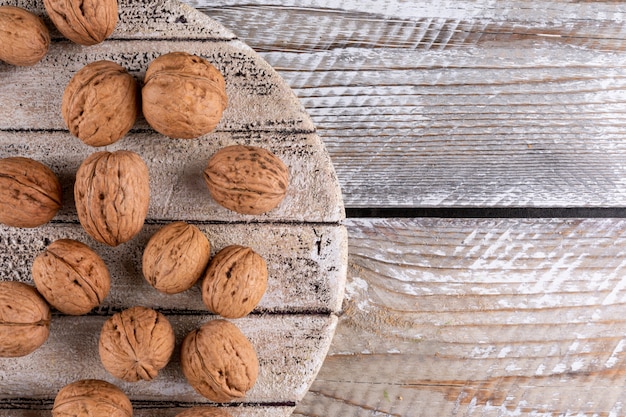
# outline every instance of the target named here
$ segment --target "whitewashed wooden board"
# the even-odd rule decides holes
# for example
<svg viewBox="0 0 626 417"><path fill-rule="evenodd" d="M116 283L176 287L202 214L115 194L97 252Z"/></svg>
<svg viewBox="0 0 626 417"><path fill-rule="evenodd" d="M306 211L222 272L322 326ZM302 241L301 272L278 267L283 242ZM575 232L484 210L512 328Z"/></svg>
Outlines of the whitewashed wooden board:
<svg viewBox="0 0 626 417"><path fill-rule="evenodd" d="M232 29L276 68L306 106L334 161L347 207L626 207L626 195L623 178L626 164L624 75L626 40L626 3L617 1L521 0L490 1L406 0L273 0L184 0Z"/></svg>
<svg viewBox="0 0 626 417"><path fill-rule="evenodd" d="M117 384L129 395L138 415L172 416L187 406L208 402L188 385L179 369L178 354L153 382L125 383L110 376L100 364L96 348L99 329L109 315L133 305L145 305L164 312L174 326L179 344L187 332L214 317L203 307L198 286L182 294L168 296L157 292L146 283L141 274L141 253L146 242L159 227L177 219L198 225L212 243L212 253L229 244L249 245L267 259L270 276L267 293L249 317L233 320L253 342L260 359L260 377L244 399L225 405L234 416L288 416L307 391L322 364L334 332L344 292L347 258L347 235L343 225L344 211L340 189L330 160L310 118L294 94L268 63L227 29L189 6L170 0L119 1L120 21L112 37L101 44L86 48L63 39L46 17L42 1L13 0L0 2L26 8L45 18L53 39L47 58L33 67L19 68L0 63L0 157L27 156L45 163L55 171L62 182L64 206L52 222L36 229L18 229L0 226L0 279L32 282L29 271L33 258L57 238L74 238L89 244L103 257L112 274L112 289L102 306L83 317L70 317L54 312L49 341L32 354L22 358L0 359L0 415L20 416L46 415L59 388L81 378L101 378ZM141 82L149 61L164 53L180 50L204 56L224 73L230 104L215 132L194 140L172 140L155 133L142 118L128 135L112 146L95 149L69 135L60 114L62 92L74 73L91 61L109 59L125 67ZM78 224L72 191L75 171L86 156L101 149L129 149L142 155L151 173L151 200L147 221L141 233L130 242L114 248L94 242ZM214 151L231 144L248 144L265 147L280 156L289 168L291 179L287 196L278 208L260 216L247 216L228 211L211 200L202 178L202 169Z"/></svg>
<svg viewBox="0 0 626 417"><path fill-rule="evenodd" d="M346 223L350 238L350 253L344 310L326 362L304 400L293 415L304 417L331 416L369 417L384 416L430 417L434 416L493 417L619 417L625 415L626 359L626 322L623 310L626 302L626 219L445 219L349 219Z"/></svg>

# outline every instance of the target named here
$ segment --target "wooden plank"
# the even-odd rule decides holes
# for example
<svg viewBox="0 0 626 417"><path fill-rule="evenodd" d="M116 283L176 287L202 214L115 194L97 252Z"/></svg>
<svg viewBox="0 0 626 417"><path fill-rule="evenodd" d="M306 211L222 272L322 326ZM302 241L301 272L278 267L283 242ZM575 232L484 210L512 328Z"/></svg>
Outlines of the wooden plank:
<svg viewBox="0 0 626 417"><path fill-rule="evenodd" d="M187 1L234 30L239 37L261 53L295 91L313 119L335 165L347 207L447 206L620 207L626 204L623 181L626 158L623 147L625 102L622 53L626 37L621 22L626 17L623 5L613 2L588 2L544 1L540 7L525 1L507 1L495 7L488 1L458 2L335 2L319 0L304 3L282 0L271 5L261 1L243 4L235 1Z"/></svg>
<svg viewBox="0 0 626 417"><path fill-rule="evenodd" d="M212 133L209 139L194 141L172 140L147 129L134 132L112 145L98 149L86 145L65 131L0 131L0 157L21 156L33 158L49 166L61 180L63 195L63 206L56 218L61 221L72 221L77 218L73 192L75 173L86 157L94 152L105 150L111 151L125 149L138 153L145 161L150 173L151 198L148 218L158 220L244 221L336 222L344 216L341 195L334 170L327 153L316 134L290 131L245 131ZM210 157L220 148L234 144L246 144L264 147L279 156L290 169L290 182L286 197L276 209L258 216L241 215L221 207L211 198L203 178L203 171Z"/></svg>
<svg viewBox="0 0 626 417"><path fill-rule="evenodd" d="M330 352L309 394L297 407L294 416L344 415L357 416L431 416L435 415L498 416L540 415L545 416L616 416L624 414L623 392L626 376L626 322L622 311L626 298L626 222L622 219L351 219L347 222L350 238L349 276L344 308Z"/></svg>
<svg viewBox="0 0 626 417"><path fill-rule="evenodd" d="M401 0L348 0L338 3L331 0L276 0L270 3L264 0L253 0L243 3L239 0L185 0L186 3L198 8L214 9L217 14L224 10L251 8L306 10L318 11L322 10L350 13L367 13L373 16L383 16L389 18L400 18L413 19L423 16L440 16L448 18L466 17L507 20L528 20L545 22L551 21L555 24L569 20L589 18L610 21L618 21L625 9L623 4L611 0L589 1L555 0L541 0L541 10L536 7L537 3L530 0L509 0L495 5L491 0L465 0L461 1L445 0L423 0L410 2Z"/></svg>
<svg viewBox="0 0 626 417"><path fill-rule="evenodd" d="M167 314L167 318L175 329L177 345L171 360L152 381L125 382L111 376L101 364L98 353L99 333L108 316L87 316L75 317L55 314L52 319L50 337L40 348L26 357L0 359L0 379L3 383L2 390L2 402L10 404L17 399L25 402L46 400L46 405L64 385L78 380L89 378L106 380L116 385L126 393L130 399L153 407L158 404L165 408L172 408L180 404L207 404L211 402L200 395L187 383L180 366L180 343L187 334L215 316L207 315L183 315ZM294 404L303 397L315 376L324 357L335 327L336 318L325 315L261 315L232 320L251 341L259 357L259 375L255 384L241 401L233 402L252 406L259 404L265 407L275 404Z"/></svg>
<svg viewBox="0 0 626 417"><path fill-rule="evenodd" d="M37 65L25 68L3 65L3 98L7 104L0 109L0 126L3 130L12 129L60 130L67 129L61 115L61 101L65 88L74 74L89 63L104 59L113 61L123 66L141 82L152 59L169 52L183 51L202 56L218 68L224 75L229 104L217 128L221 130L281 130L310 131L314 129L310 119L289 88L267 63L240 41L146 40L111 40L88 48L63 41L53 42L45 58ZM135 124L137 128L149 129L144 119Z"/></svg>
<svg viewBox="0 0 626 417"><path fill-rule="evenodd" d="M346 257L346 229L333 226L319 225L245 224L223 223L219 224L196 224L209 240L211 244L211 256L224 247L235 244L251 247L266 260L268 267L268 288L254 313L305 313L310 312L322 314L338 313L341 307L346 268L337 265L337 257ZM98 310L104 313L128 308L138 303L148 307L179 313L200 313L207 310L201 299L201 283L197 284L189 290L178 294L163 294L151 287L142 275L142 256L146 242L163 224L147 224L135 238L123 245L113 248L95 241L86 234L80 225L58 223L31 229L16 229L0 225L0 280L22 281L32 285L31 268L34 256L42 252L47 245L56 240L66 238L79 240L93 248L103 259L109 270L112 281L111 290Z"/></svg>
<svg viewBox="0 0 626 417"><path fill-rule="evenodd" d="M261 0L248 2L234 1L184 0L184 2L203 11L233 31L258 51L322 51L330 49L361 48L373 49L382 48L429 49L438 50L470 46L489 46L514 42L518 44L567 44L596 49L623 50L626 45L626 31L620 23L626 10L622 4L610 1L579 2L561 1L541 1L539 8L536 2L514 1L499 2L496 7L489 0L455 2L451 1L422 0L413 2L393 0L379 1L347 1L317 0L307 1L279 0L271 3ZM282 29L288 25L299 29L286 36ZM268 24L258 25L259 20Z"/></svg>

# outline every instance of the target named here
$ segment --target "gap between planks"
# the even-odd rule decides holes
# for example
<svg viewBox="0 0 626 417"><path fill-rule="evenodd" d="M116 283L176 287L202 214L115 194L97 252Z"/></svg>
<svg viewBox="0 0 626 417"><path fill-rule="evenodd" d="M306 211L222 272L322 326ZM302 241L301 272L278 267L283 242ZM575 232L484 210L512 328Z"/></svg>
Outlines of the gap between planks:
<svg viewBox="0 0 626 417"><path fill-rule="evenodd" d="M368 207L346 206L346 218L356 219L363 218L407 218L457 218L474 219L479 218L483 219L492 218L514 218L518 219L527 218L537 219L544 218L626 218L626 207L477 207L404 207L400 206L394 207Z"/></svg>

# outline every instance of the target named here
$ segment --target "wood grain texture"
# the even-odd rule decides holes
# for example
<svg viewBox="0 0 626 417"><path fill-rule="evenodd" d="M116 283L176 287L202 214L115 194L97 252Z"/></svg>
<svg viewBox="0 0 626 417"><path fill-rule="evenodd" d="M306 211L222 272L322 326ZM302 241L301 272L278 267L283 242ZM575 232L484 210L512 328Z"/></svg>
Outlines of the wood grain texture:
<svg viewBox="0 0 626 417"><path fill-rule="evenodd" d="M234 223L204 224L195 224L208 239L211 245L211 256L226 246L237 244L249 247L263 257L268 266L268 287L254 314L290 314L309 313L326 314L340 311L346 267L336 264L335 254L343 252L342 244L346 239L345 229L327 225L299 225ZM154 289L144 278L142 272L142 258L144 249L149 239L163 224L147 224L135 238L125 244L114 248L97 242L87 235L78 225L70 223L59 223L46 225L33 229L16 229L0 225L0 280L20 281L33 285L31 273L33 257L43 252L47 245L59 239L74 239L89 245L104 261L112 278L111 290L97 310L100 314L108 314L138 304L176 314L208 313L201 300L201 283L179 294L164 294Z"/></svg>
<svg viewBox="0 0 626 417"><path fill-rule="evenodd" d="M283 131L254 131L246 130L211 133L209 139L198 141L170 140L148 129L134 131L114 144L97 149L84 144L64 130L30 130L21 128L17 130L0 131L0 157L25 156L35 159L49 166L61 180L64 204L55 220L71 221L77 218L73 192L75 173L82 162L92 153L104 150L112 151L125 149L138 153L147 164L150 174L150 188L151 196L148 218L161 221L184 220L196 221L317 222L337 223L344 215L340 191L331 184L337 184L335 174L328 156L315 133L289 130ZM210 157L220 148L235 144L243 144L261 146L275 153L288 166L290 173L290 183L284 200L275 210L257 216L240 215L218 205L211 197L203 177L203 171Z"/></svg>
<svg viewBox="0 0 626 417"><path fill-rule="evenodd" d="M626 412L623 396L625 380L626 325L623 309L626 298L626 221L619 219L406 219L350 219L347 225L350 237L349 274L344 310L328 358L305 400L298 405L294 415L307 417L328 415L355 416L621 416Z"/></svg>
<svg viewBox="0 0 626 417"><path fill-rule="evenodd" d="M333 2L329 0L254 2L190 0L186 1L216 19L260 53L292 87L311 116L332 157L344 194L344 203L350 207L524 206L539 207L618 207L626 205L623 182L626 155L623 148L625 103L624 96L624 5L618 2L510 1L494 3L490 1L443 2L433 1Z"/></svg>
<svg viewBox="0 0 626 417"><path fill-rule="evenodd" d="M202 304L198 285L185 293L169 296L157 292L142 279L141 256L147 241L160 226L179 219L196 224L211 240L213 254L229 243L250 246L267 260L270 276L267 293L254 312L245 318L234 320L254 345L260 361L260 377L244 399L226 405L237 416L288 416L307 391L327 353L343 298L347 256L347 242L341 193L330 158L309 117L290 88L267 62L220 24L187 5L168 0L119 1L120 22L111 38L93 47L76 46L52 30L52 45L45 59L33 67L17 68L0 62L0 158L19 155L45 162L61 179L65 205L53 221L37 229L0 228L0 279L31 282L30 268L33 258L54 240L71 237L91 245L104 259L112 275L111 290L105 302L87 316L73 317L54 312L49 340L37 352L19 359L0 359L0 415L23 416L48 414L59 388L81 378L105 379L120 386L138 408L138 415L172 416L186 407L209 402L193 390L182 375L177 354L156 380L146 383L124 383L111 377L100 364L97 349L99 329L112 313L136 305L150 306L164 313L173 325L179 345L186 333L215 317ZM226 80L229 105L216 131L194 140L172 140L155 133L142 118L128 135L115 144L98 149L89 147L70 135L60 115L62 92L74 73L90 62L106 59L122 64L140 83L150 62L158 56L171 51L184 51L203 56L220 69ZM151 205L143 230L130 242L115 248L100 245L88 237L78 222L73 197L74 175L80 163L93 151L135 150L146 162L150 171ZM290 169L289 192L278 208L260 216L246 216L227 211L212 201L202 179L202 170L210 156L220 148L232 144L257 145L275 152ZM1 3L22 6L47 18L41 0L9 0Z"/></svg>
<svg viewBox="0 0 626 417"><path fill-rule="evenodd" d="M180 366L180 345L187 334L216 316L208 314L170 314L166 316L175 330L177 346L170 361L154 380L131 383L115 379L104 368L97 353L100 330L109 316L85 316L77 317L57 315L52 318L50 336L44 345L28 356L19 358L0 358L0 379L7 382L2 391L2 403L11 403L12 399L49 400L65 385L81 379L103 379L115 384L127 394L132 401L173 406L178 403L197 404L209 404L208 400L200 395L187 383ZM318 347L333 331L335 323L325 315L277 315L259 316L254 315L232 321L252 343L259 359L259 375L256 384L247 392L245 397L232 403L248 405L294 404L302 398L307 390L311 374L315 374L325 352L321 356Z"/></svg>
<svg viewBox="0 0 626 417"><path fill-rule="evenodd" d="M265 147L280 156L290 169L290 186L284 203L277 210L249 219L300 221L339 221L344 215L341 195L331 161L308 116L293 94L268 64L241 42L229 40L188 41L161 39L158 32L152 35L156 40L112 39L100 45L86 48L59 40L52 45L45 60L34 67L22 68L0 65L0 73L3 78L3 104L0 108L0 131L6 131L0 139L3 145L1 157L17 154L56 163L63 177L73 173L85 157L97 150L82 143L67 132L60 110L63 91L74 73L90 62L105 59L119 63L141 81L150 62L161 54L181 50L203 56L220 68L226 79L229 105L216 131L194 141L169 140L155 133L142 118L127 136L107 149L113 150L122 148L136 151L146 160L150 169L155 195L150 216L166 219L190 218L209 220L236 220L241 217L221 207L208 198L202 178L202 171L211 155L221 147L236 144L247 144ZM128 27L142 27L142 20L125 22ZM71 205L71 188L64 193ZM118 30L117 35L121 38L125 32Z"/></svg>

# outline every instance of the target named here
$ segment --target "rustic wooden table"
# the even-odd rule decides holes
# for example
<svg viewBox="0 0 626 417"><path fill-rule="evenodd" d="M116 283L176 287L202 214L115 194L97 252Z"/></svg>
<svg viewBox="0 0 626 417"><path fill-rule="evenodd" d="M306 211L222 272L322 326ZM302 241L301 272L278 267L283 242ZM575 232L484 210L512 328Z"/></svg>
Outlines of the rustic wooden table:
<svg viewBox="0 0 626 417"><path fill-rule="evenodd" d="M328 356L309 393L296 409L295 416L626 416L626 210L626 32L626 3L614 1L528 1L352 0L344 1L186 0L233 31L272 64L304 103L331 155L342 187L348 217L349 249L348 282L343 312Z"/></svg>
<svg viewBox="0 0 626 417"><path fill-rule="evenodd" d="M295 417L454 416L626 416L626 220L626 68L626 5L618 1L440 0L245 0L184 0L228 28L261 55L280 74L305 106L330 154L343 192L349 243L348 278L342 310L328 356L308 393L295 409Z"/></svg>

